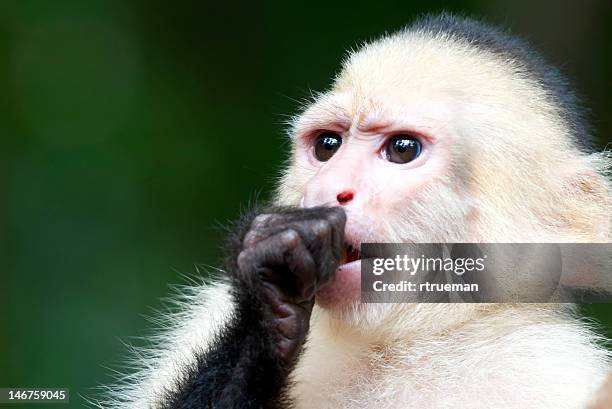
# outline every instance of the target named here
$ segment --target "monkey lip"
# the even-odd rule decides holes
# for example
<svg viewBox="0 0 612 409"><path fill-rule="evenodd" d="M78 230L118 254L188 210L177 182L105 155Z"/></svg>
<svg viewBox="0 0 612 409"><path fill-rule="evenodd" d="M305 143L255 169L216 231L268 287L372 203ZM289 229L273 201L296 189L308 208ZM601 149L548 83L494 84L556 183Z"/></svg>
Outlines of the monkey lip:
<svg viewBox="0 0 612 409"><path fill-rule="evenodd" d="M361 270L361 258L350 262L348 260L343 264L339 266L331 280L317 291L316 296L317 302L321 307L334 310L351 304L360 298L360 289L361 282L360 278Z"/></svg>

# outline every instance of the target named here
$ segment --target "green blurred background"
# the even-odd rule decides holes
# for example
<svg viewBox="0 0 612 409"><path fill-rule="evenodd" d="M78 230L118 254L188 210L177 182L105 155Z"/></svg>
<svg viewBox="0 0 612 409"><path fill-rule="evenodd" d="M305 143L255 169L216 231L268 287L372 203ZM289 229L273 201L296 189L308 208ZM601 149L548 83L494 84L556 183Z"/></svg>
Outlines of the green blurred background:
<svg viewBox="0 0 612 409"><path fill-rule="evenodd" d="M286 150L282 122L299 106L296 101L328 86L346 50L385 31L396 30L422 12L444 10L471 13L508 26L528 39L571 78L590 109L601 147L612 140L611 9L609 1L544 2L500 1L416 1L290 2L108 1L23 1L4 1L0 5L0 183L3 193L0 202L0 386L70 387L73 407L83 405L77 394L91 395L91 388L112 378L106 366L115 367L126 349L119 340L143 334L150 325L144 318L169 292L168 283L182 283L181 273L195 273L197 264L215 265L219 257L220 225L236 216L241 206L256 195L267 198ZM585 307L585 313L598 319L608 333L612 332L612 308L604 305Z"/></svg>

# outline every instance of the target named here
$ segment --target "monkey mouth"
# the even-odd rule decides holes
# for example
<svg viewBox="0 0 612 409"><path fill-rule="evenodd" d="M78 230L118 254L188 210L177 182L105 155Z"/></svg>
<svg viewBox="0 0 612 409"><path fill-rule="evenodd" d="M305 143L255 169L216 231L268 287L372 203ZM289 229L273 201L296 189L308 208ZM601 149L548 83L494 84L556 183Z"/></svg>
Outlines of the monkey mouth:
<svg viewBox="0 0 612 409"><path fill-rule="evenodd" d="M344 263L346 263L347 264L361 259L361 255L360 251L348 243L345 248L345 252Z"/></svg>
<svg viewBox="0 0 612 409"><path fill-rule="evenodd" d="M361 260L360 246L355 242L351 244L345 242L344 249L341 262L331 280L319 289L316 294L316 299L319 306L329 309L336 309L345 307L359 301L360 297L361 279Z"/></svg>

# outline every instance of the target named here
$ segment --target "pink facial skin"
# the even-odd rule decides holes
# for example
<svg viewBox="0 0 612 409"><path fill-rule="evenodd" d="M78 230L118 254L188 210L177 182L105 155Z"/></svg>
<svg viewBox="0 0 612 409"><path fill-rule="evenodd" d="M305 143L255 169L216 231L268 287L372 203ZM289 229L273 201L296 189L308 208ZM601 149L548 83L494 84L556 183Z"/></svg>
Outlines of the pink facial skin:
<svg viewBox="0 0 612 409"><path fill-rule="evenodd" d="M361 259L339 267L333 279L316 293L316 301L322 308L335 309L344 307L359 299L360 295L361 285L360 287Z"/></svg>
<svg viewBox="0 0 612 409"><path fill-rule="evenodd" d="M405 207L413 195L433 178L443 174L449 162L448 138L442 138L446 130L443 110L415 103L403 108L401 112L378 109L369 113L365 110L351 117L349 111L341 108L341 102L347 98L338 96L332 110L329 106L313 107L303 115L296 128L295 169L306 182L301 205L305 207L322 206L342 206L347 213L346 236L347 244L359 250L361 242L379 242L402 241L393 225L401 220L393 220L392 215L402 214L397 210ZM360 260L339 267L334 279L317 293L317 302L324 308L338 308L355 302L360 296ZM400 164L388 161L386 148L391 138L400 134L407 134L417 138L421 143L422 150L419 156L411 162ZM342 137L342 144L339 149L328 161L322 162L315 157L314 148L317 138L322 132L333 132Z"/></svg>

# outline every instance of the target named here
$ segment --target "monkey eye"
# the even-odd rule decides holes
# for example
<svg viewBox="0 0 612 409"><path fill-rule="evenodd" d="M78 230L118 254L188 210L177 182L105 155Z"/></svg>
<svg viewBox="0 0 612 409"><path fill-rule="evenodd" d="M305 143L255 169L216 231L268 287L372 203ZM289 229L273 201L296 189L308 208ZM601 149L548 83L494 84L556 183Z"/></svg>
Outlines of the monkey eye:
<svg viewBox="0 0 612 409"><path fill-rule="evenodd" d="M394 135L389 141L386 146L385 151L386 157L390 162L402 164L410 162L418 157L421 152L421 144L418 139L409 135Z"/></svg>
<svg viewBox="0 0 612 409"><path fill-rule="evenodd" d="M314 148L315 157L320 161L324 162L329 160L336 152L340 147L342 143L342 137L335 133L329 132L325 132L318 136Z"/></svg>

